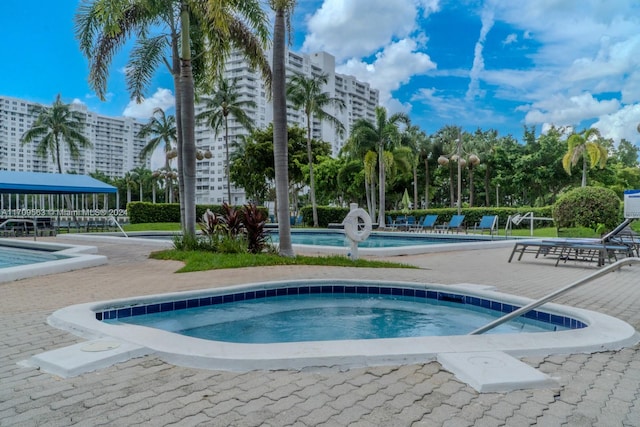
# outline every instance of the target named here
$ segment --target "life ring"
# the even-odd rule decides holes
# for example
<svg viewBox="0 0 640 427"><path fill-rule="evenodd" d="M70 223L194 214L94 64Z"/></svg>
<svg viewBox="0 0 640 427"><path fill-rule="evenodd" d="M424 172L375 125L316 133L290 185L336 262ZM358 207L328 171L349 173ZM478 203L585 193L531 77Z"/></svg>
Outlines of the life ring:
<svg viewBox="0 0 640 427"><path fill-rule="evenodd" d="M363 208L359 208L352 210L348 213L343 222L344 226L344 231L347 237L355 242L360 242L366 240L370 235L372 228L372 220L368 213Z"/></svg>

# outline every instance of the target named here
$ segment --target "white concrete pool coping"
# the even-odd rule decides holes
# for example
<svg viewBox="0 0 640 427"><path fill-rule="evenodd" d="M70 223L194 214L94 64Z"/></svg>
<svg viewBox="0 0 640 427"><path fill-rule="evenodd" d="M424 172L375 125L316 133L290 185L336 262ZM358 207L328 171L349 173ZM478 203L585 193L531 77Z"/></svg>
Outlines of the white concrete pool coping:
<svg viewBox="0 0 640 427"><path fill-rule="evenodd" d="M97 266L102 265L107 263L107 257L101 255L97 255L97 248L93 246L63 244L30 240L23 240L2 238L0 241L0 248L5 247L27 249L43 250L54 254L63 255L68 258L4 268L0 269L0 283L7 282L33 277L65 272Z"/></svg>
<svg viewBox="0 0 640 427"><path fill-rule="evenodd" d="M189 367L238 371L269 369L300 369L337 366L342 368L430 362L438 359L439 355L453 353L503 352L514 357L583 353L620 349L639 343L640 336L632 326L618 319L597 312L549 303L537 310L570 317L586 323L588 327L563 331L514 334L497 334L404 338L260 344L243 344L204 340L133 324L111 324L96 320L95 313L108 307L118 307L163 302L209 295L217 295L285 285L289 282L265 282L237 286L97 302L69 306L53 313L48 319L49 324L90 340L104 339L133 345L145 354L155 354L170 363ZM492 287L469 284L445 285L384 281L389 284L422 289L439 290L470 295L522 306L529 303L530 299L493 291ZM310 285L329 280L307 281ZM301 281L293 281L297 286Z"/></svg>
<svg viewBox="0 0 640 427"><path fill-rule="evenodd" d="M428 253L467 250L479 250L497 248L512 247L516 241L521 241L521 239L499 237L492 240L486 235L487 240L475 241L463 241L465 236L478 237L482 236L433 233L395 232L375 232L379 235L392 237L406 235L417 239L421 237L432 238L460 239L461 243L451 243L416 245L382 248L358 248L358 255L363 256L377 256L381 257L424 254ZM141 233L131 232L127 238L121 235L97 233L85 234L67 234L59 235L58 238L80 241L86 240L108 242L134 243L159 248L168 248L173 247L173 241L148 238L135 237ZM293 248L297 253L314 254L329 254L348 255L351 251L350 247L293 244ZM319 232L340 232L336 230L301 230L308 233ZM148 236L169 234L167 232L144 232L143 234ZM529 238L523 240L537 240Z"/></svg>

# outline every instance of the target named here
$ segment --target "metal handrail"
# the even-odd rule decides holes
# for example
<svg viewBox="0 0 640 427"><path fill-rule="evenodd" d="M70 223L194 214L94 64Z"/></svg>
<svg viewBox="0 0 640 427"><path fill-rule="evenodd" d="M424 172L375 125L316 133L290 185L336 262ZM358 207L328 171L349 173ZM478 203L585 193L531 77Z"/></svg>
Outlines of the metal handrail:
<svg viewBox="0 0 640 427"><path fill-rule="evenodd" d="M117 220L114 215L110 215L109 218L113 220L116 225L120 230L127 239L129 237L122 227L121 226Z"/></svg>
<svg viewBox="0 0 640 427"><path fill-rule="evenodd" d="M630 265L640 263L640 258L636 257L629 257L617 261L612 264L601 269L556 291L545 296L529 304L499 318L469 333L469 335L478 335L488 331L514 318L522 315L554 299L559 296L564 294L573 289L583 285L607 274L611 272L619 269L626 264Z"/></svg>

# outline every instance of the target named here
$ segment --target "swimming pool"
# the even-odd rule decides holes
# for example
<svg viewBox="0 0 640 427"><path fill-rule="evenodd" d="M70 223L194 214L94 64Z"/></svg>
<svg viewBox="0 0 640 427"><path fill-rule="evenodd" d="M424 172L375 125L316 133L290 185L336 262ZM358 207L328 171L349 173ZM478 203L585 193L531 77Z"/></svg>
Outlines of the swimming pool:
<svg viewBox="0 0 640 427"><path fill-rule="evenodd" d="M49 251L36 249L29 249L9 247L0 247L0 269L44 262L70 258L67 256L58 254Z"/></svg>
<svg viewBox="0 0 640 427"><path fill-rule="evenodd" d="M60 244L56 243L2 238L0 242L0 282L7 282L32 277L69 271L101 265L107 262L106 256L96 255L97 249L92 246Z"/></svg>
<svg viewBox="0 0 640 427"><path fill-rule="evenodd" d="M498 318L503 311L481 306L480 299L475 306L472 300L461 295L432 292L417 295L408 288L373 287L355 286L347 293L337 292L336 285L297 287L297 293L290 293L292 288L275 289L276 296L249 295L244 294L242 299L226 302L211 301L211 305L200 306L200 300L183 304L174 301L174 310L154 312L150 306L142 307L136 306L130 317L123 311L117 311L115 320L108 312L106 322L115 324L124 323L151 327L192 337L216 341L253 344L266 343L368 339L431 336L464 335ZM538 320L543 314L535 312L528 318L520 318L496 327L491 333L547 332L567 329L571 327L585 327L582 323L570 318L554 318L555 322ZM396 289L401 292L392 293Z"/></svg>
<svg viewBox="0 0 640 427"><path fill-rule="evenodd" d="M47 319L51 325L90 339L108 338L136 344L159 356L171 364L214 369L243 370L266 369L297 369L320 366L342 366L346 367L414 363L420 363L435 360L438 354L486 351L502 351L514 356L547 355L561 353L591 352L620 348L637 343L638 337L635 330L625 322L599 313L555 304L547 304L528 315L548 323L561 325L569 329L552 332L433 336L268 343L253 344L206 340L139 325L109 322L142 314L177 311L193 307L213 306L226 302L254 300L262 297L316 292L330 294L361 293L386 294L399 297L430 298L439 301L469 304L505 313L530 303L530 299L494 292L491 287L475 285L446 285L393 282L360 281L332 279L257 283L225 288L167 294L75 305L56 311Z"/></svg>
<svg viewBox="0 0 640 427"><path fill-rule="evenodd" d="M359 243L359 248L391 248L424 245L470 243L487 242L494 241L495 237L479 235L455 235L428 233L402 232L373 232L367 239ZM342 231L306 230L292 230L291 235L292 244L301 245L346 247L350 247L350 241ZM269 235L274 244L280 243L278 233L270 230Z"/></svg>
<svg viewBox="0 0 640 427"><path fill-rule="evenodd" d="M461 250L478 250L494 248L513 247L515 237L509 239L478 235L465 234L455 235L450 234L374 231L365 242L359 242L359 255L380 256L397 256ZM350 244L345 241L344 233L339 230L296 230L291 231L293 248L297 253L314 254L334 254L347 255L351 252ZM130 232L126 238L117 233L82 234L78 233L60 235L59 238L78 240L88 240L125 243L132 242L149 246L169 248L173 246L172 241L175 232ZM277 244L277 233L273 233L272 242Z"/></svg>

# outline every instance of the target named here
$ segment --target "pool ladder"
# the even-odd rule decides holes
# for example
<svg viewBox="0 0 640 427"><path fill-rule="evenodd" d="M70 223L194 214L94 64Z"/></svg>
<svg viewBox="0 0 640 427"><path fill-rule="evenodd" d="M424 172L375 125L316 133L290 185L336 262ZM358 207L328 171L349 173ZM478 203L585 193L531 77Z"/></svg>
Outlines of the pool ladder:
<svg viewBox="0 0 640 427"><path fill-rule="evenodd" d="M574 289L590 282L620 268L624 265L640 264L640 258L636 257L629 257L617 261L589 275L570 284L531 303L501 317L469 333L469 335L478 335L488 331L512 319L522 315Z"/></svg>

